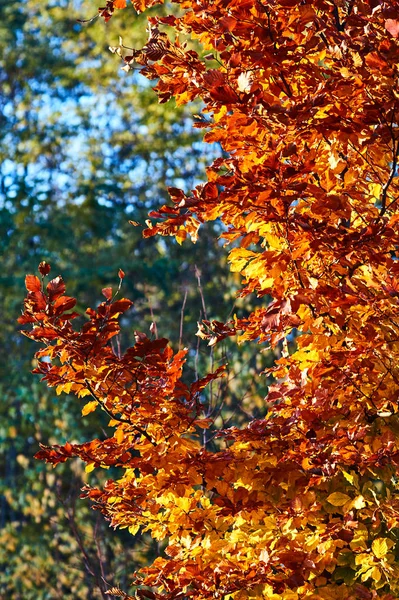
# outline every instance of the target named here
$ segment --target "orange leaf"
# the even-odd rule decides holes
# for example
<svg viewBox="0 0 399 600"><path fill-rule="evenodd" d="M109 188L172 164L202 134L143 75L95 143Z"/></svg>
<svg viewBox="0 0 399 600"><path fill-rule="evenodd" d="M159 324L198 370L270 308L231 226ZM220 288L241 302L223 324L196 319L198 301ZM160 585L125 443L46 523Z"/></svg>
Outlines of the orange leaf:
<svg viewBox="0 0 399 600"><path fill-rule="evenodd" d="M96 400L92 400L85 404L83 408L82 409L82 415L85 416L90 413L96 410L98 404Z"/></svg>
<svg viewBox="0 0 399 600"><path fill-rule="evenodd" d="M34 275L27 275L25 278L25 282L26 288L28 291L33 292L40 291L41 289L41 283L38 277Z"/></svg>

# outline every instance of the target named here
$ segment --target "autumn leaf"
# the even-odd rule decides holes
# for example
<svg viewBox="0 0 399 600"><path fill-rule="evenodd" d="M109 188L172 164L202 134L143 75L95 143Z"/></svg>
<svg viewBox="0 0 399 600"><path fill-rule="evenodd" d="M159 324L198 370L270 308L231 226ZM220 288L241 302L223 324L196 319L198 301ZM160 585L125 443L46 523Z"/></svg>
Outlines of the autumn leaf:
<svg viewBox="0 0 399 600"><path fill-rule="evenodd" d="M90 401L87 403L85 405L82 409L82 416L85 416L90 413L96 410L98 403L96 400L92 400L94 401Z"/></svg>
<svg viewBox="0 0 399 600"><path fill-rule="evenodd" d="M327 501L334 506L338 507L342 506L351 500L351 498L347 495L343 493L339 492L334 492L327 497Z"/></svg>
<svg viewBox="0 0 399 600"><path fill-rule="evenodd" d="M396 39L399 35L399 21L394 19L387 19L385 22L385 27L388 32Z"/></svg>
<svg viewBox="0 0 399 600"><path fill-rule="evenodd" d="M25 283L27 291L36 292L41 290L41 285L40 281L38 277L33 275L27 275L25 278Z"/></svg>
<svg viewBox="0 0 399 600"><path fill-rule="evenodd" d="M391 539L387 538L376 538L372 543L372 550L374 555L379 559L384 558L394 544Z"/></svg>
<svg viewBox="0 0 399 600"><path fill-rule="evenodd" d="M118 444L121 444L123 441L125 437L125 435L123 429L119 428L118 428L115 434L115 437Z"/></svg>
<svg viewBox="0 0 399 600"><path fill-rule="evenodd" d="M110 287L105 287L107 288L103 288L102 291L103 296L109 301L112 299L112 293L113 295L112 288Z"/></svg>
<svg viewBox="0 0 399 600"><path fill-rule="evenodd" d="M65 293L65 285L61 277L58 276L52 280L48 283L46 289L49 296L49 301L54 301Z"/></svg>

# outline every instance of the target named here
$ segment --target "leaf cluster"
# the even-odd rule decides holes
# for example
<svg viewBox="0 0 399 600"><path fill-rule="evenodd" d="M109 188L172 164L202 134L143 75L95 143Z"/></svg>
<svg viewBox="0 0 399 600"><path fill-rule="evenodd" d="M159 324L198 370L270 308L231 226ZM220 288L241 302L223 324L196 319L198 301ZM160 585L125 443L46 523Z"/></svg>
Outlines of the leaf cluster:
<svg viewBox="0 0 399 600"><path fill-rule="evenodd" d="M179 105L200 99L204 105L198 126L206 129L205 141L221 144L226 154L207 167L207 182L196 186L190 194L172 188L171 202L153 213L143 236L165 235L196 240L201 224L220 218L232 269L243 277L240 296L257 295L260 304L244 318L234 316L228 323L206 320L199 333L214 346L231 337L281 351L269 374L275 378L266 399L268 414L243 426L221 427L214 448L202 443L200 431L206 426L195 391L180 383L183 354L174 355L156 340L139 339L135 347L119 357L109 345L112 302L103 303L80 332L54 314L50 292L29 290L24 318L38 321L28 335L46 344L37 356L49 356L50 361L38 367L50 385L67 385L78 394L88 382L101 405L111 413L115 434L109 440L44 448L40 457L56 464L75 454L91 465L107 466L106 457L124 470L121 478L85 492L114 525L151 533L155 540L167 540L166 552L139 573L136 582L154 591L137 590L136 598L211 598L240 599L253 598L334 600L359 598L389 600L399 596L398 545L398 322L398 97L397 93L399 12L396 3L322 0L312 2L225 0L194 2L181 0L179 15L149 17L149 41L132 55L144 74L153 81L161 103L173 97ZM202 56L181 38L189 34L210 54ZM154 3L139 0L132 3L138 12ZM48 309L39 308L34 294L41 294ZM163 31L164 25L175 29L174 40ZM288 346L293 336L297 336L295 348Z"/></svg>

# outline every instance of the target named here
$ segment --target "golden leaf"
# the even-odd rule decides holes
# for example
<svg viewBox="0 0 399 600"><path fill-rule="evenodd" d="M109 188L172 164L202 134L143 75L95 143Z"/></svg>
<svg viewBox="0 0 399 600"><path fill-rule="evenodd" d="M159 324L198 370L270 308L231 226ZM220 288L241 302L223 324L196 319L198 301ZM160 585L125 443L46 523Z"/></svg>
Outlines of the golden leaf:
<svg viewBox="0 0 399 600"><path fill-rule="evenodd" d="M120 426L115 433L115 437L116 439L118 444L120 444L123 442L125 435L124 436L124 431Z"/></svg>
<svg viewBox="0 0 399 600"><path fill-rule="evenodd" d="M372 543L372 549L373 553L376 557L380 559L384 557L388 552L390 548L394 545L394 543L391 539L387 538L376 538Z"/></svg>
<svg viewBox="0 0 399 600"><path fill-rule="evenodd" d="M351 498L347 495L343 493L339 492L334 492L327 497L327 501L334 506L338 507L342 506L351 500Z"/></svg>
<svg viewBox="0 0 399 600"><path fill-rule="evenodd" d="M85 404L85 405L82 409L82 415L85 416L90 413L96 410L98 404L96 400L92 400Z"/></svg>

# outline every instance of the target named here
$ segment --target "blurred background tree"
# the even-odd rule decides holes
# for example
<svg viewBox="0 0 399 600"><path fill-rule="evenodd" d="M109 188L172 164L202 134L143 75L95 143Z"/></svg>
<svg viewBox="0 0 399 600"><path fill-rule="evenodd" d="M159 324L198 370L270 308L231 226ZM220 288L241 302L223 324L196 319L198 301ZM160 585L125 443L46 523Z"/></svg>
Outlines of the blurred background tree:
<svg viewBox="0 0 399 600"><path fill-rule="evenodd" d="M204 178L204 168L220 150L201 143L201 134L191 127L191 117L199 107L176 107L172 102L160 106L148 82L135 71L123 72L117 58L108 53L108 46L117 45L119 36L130 46L140 47L146 40L146 19L131 11L131 18L115 16L108 24L96 20L83 25L76 20L92 17L96 8L88 1L17 0L0 4L0 243L2 259L1 277L0 386L2 395L0 430L0 598L28 600L102 598L109 584L127 588L132 571L162 550L145 538L137 539L123 532L110 532L106 522L79 500L79 489L87 478L79 463L60 466L54 471L32 459L40 442L82 441L106 428L107 420L96 412L82 422L73 399L58 398L31 376L31 346L18 334L15 321L21 309L25 273L34 272L41 259L51 263L54 275L62 272L70 295L78 297L80 311L100 300L101 287L118 284L117 269L124 269L123 294L136 302L126 323L125 347L135 328L147 332L154 319L160 336L171 338L172 344L190 346L188 376L191 380L214 363L229 361L230 376L220 417L229 425L245 419L249 413L262 415L264 390L254 380L254 374L270 364L270 355L242 347L239 352L227 343L220 356L216 356L195 337L196 321L206 316L224 321L232 310L246 311L242 301L234 307L237 282L228 272L217 224L203 227L196 246L186 241L182 249L167 238L142 239L141 231L148 212L165 202L169 184L189 190ZM141 224L134 228L128 220Z"/></svg>

